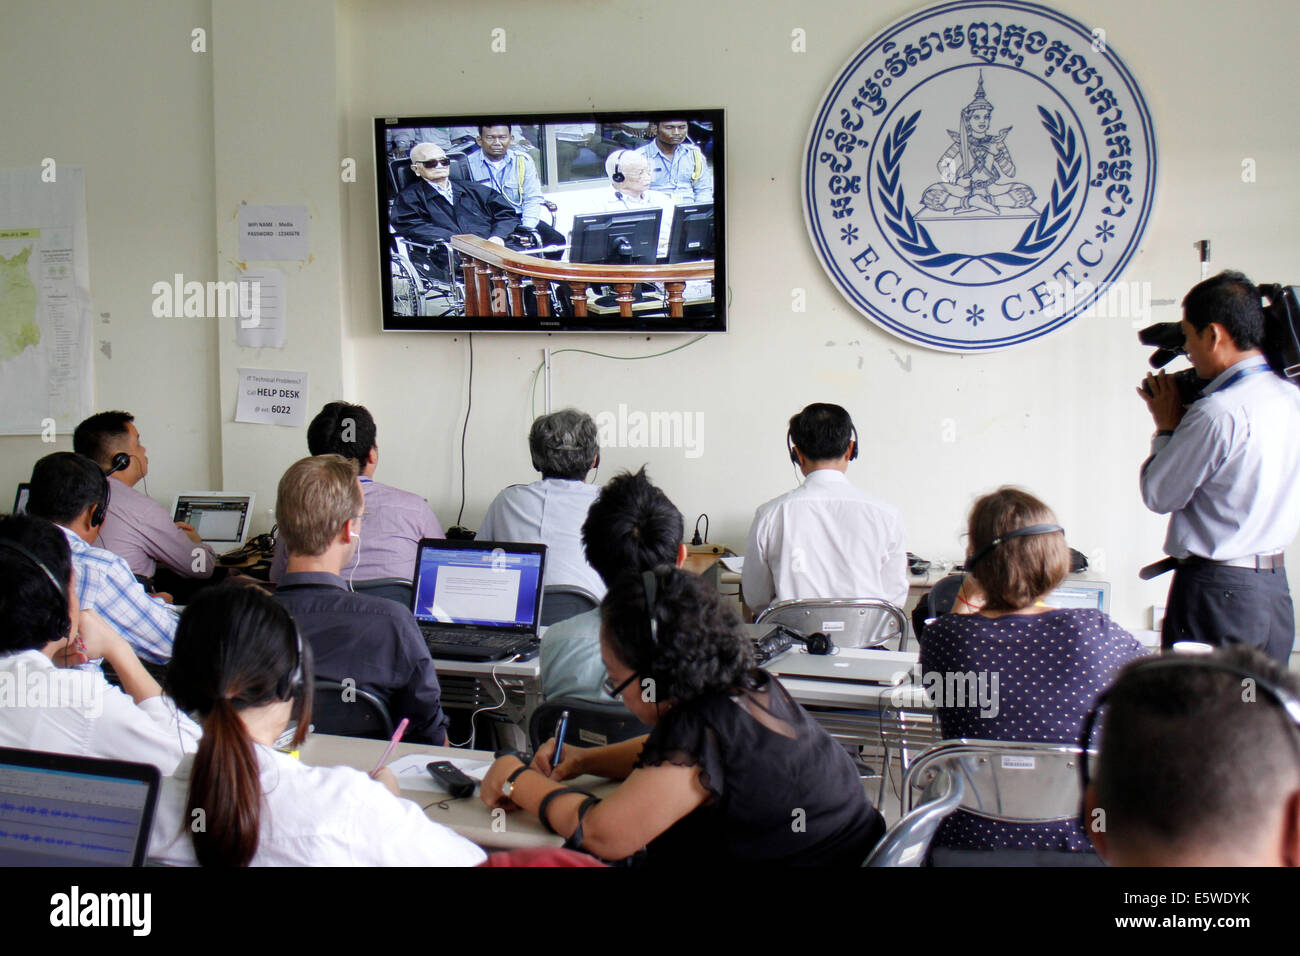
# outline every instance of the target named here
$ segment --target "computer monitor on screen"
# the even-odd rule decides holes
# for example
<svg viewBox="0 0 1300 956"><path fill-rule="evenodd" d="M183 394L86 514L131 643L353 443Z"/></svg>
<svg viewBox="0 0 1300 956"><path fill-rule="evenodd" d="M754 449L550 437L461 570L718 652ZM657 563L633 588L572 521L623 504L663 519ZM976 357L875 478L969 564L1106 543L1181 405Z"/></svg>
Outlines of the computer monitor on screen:
<svg viewBox="0 0 1300 956"><path fill-rule="evenodd" d="M571 236L569 261L575 263L614 265L654 265L663 210L659 208L575 215Z"/></svg>
<svg viewBox="0 0 1300 956"><path fill-rule="evenodd" d="M714 259L714 231L713 202L680 205L675 207L668 247L668 263L674 263Z"/></svg>

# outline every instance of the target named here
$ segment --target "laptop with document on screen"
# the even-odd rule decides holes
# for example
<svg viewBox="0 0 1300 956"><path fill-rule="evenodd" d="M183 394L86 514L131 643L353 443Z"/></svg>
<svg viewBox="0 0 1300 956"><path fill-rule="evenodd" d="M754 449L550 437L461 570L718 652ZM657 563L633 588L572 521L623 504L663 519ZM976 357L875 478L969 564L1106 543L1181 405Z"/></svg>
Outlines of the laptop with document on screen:
<svg viewBox="0 0 1300 956"><path fill-rule="evenodd" d="M535 646L542 598L546 545L455 539L421 539L412 584L412 612L434 658L479 661L501 660L515 656Z"/></svg>
<svg viewBox="0 0 1300 956"><path fill-rule="evenodd" d="M203 542L220 551L242 547L248 535L255 498L254 494L242 494L211 491L183 492L176 497L173 506L173 521L191 524Z"/></svg>
<svg viewBox="0 0 1300 956"><path fill-rule="evenodd" d="M161 777L160 771L153 765L0 747L0 866L144 866Z"/></svg>

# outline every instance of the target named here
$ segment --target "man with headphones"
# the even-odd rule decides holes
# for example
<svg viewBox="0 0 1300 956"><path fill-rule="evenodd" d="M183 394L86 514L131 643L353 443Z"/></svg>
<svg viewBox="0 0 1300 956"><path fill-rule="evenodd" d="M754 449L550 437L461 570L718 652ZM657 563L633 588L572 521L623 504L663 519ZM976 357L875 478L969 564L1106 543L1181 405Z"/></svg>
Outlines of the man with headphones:
<svg viewBox="0 0 1300 956"><path fill-rule="evenodd" d="M790 419L786 442L790 460L807 478L801 486L759 507L750 531L742 577L743 602L755 615L771 603L792 599L879 598L903 608L908 592L904 523L898 509L852 486L844 473L858 454L858 435L847 411L839 405L814 402Z"/></svg>
<svg viewBox="0 0 1300 956"><path fill-rule="evenodd" d="M68 588L77 578L68 546L54 524L32 515L0 517L0 619L6 623L0 634L0 682L15 693L0 694L0 746L155 764L164 775L172 772L184 754L197 750L200 728L167 698L121 636L96 613L79 605L75 591ZM122 687L110 686L98 669L77 666L95 657L110 661Z"/></svg>
<svg viewBox="0 0 1300 956"><path fill-rule="evenodd" d="M648 160L639 151L625 150L616 150L606 158L605 166L614 194L606 198L602 211L609 212L658 208L662 210L656 256L660 258L666 257L671 233L671 225L674 205L672 195L651 188L652 176Z"/></svg>
<svg viewBox="0 0 1300 956"><path fill-rule="evenodd" d="M1108 864L1122 866L1300 866L1300 685L1295 676L1253 648L1241 645L1204 654L1167 652L1161 657L1145 657L1128 665L1098 701L1085 724L1081 744L1085 749L1100 737L1100 752L1095 761L1081 760L1084 799L1082 823L1100 855Z"/></svg>
<svg viewBox="0 0 1300 956"><path fill-rule="evenodd" d="M174 610L147 594L125 561L114 553L95 546L110 503L110 480L93 460L71 452L57 452L40 459L32 470L28 514L47 519L60 527L71 549L80 606L94 610L133 647L138 655L152 663L165 663L170 659L178 617Z"/></svg>
<svg viewBox="0 0 1300 956"><path fill-rule="evenodd" d="M114 494L100 532L99 546L123 558L143 584L177 596L181 604L195 588L192 580L213 580L218 567L216 552L202 540L192 526L174 521L167 509L135 487L148 473L149 459L131 414L123 411L109 411L93 415L79 424L73 434L74 451L93 460L114 480Z"/></svg>
<svg viewBox="0 0 1300 956"><path fill-rule="evenodd" d="M356 463L334 453L301 459L288 469L277 486L276 514L288 554L287 570L281 578L274 597L290 612L311 649L316 677L341 683L351 680L356 689L372 693L385 703L395 724L405 717L411 721L405 740L442 745L448 721L440 706L441 692L432 657L410 610L389 599L351 591L349 578L357 558L366 503L357 475Z"/></svg>

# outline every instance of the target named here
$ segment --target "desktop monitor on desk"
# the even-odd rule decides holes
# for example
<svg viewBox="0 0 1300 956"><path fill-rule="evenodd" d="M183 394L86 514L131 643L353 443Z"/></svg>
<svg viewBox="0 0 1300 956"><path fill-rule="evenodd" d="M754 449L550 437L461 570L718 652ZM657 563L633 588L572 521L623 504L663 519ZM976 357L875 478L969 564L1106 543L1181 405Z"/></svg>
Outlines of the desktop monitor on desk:
<svg viewBox="0 0 1300 956"><path fill-rule="evenodd" d="M674 208L667 257L668 263L675 263L708 260L714 258L714 231L713 202L681 204Z"/></svg>
<svg viewBox="0 0 1300 956"><path fill-rule="evenodd" d="M660 227L664 210L658 208L642 209L575 216L571 235L569 261L576 263L613 265L655 265Z"/></svg>

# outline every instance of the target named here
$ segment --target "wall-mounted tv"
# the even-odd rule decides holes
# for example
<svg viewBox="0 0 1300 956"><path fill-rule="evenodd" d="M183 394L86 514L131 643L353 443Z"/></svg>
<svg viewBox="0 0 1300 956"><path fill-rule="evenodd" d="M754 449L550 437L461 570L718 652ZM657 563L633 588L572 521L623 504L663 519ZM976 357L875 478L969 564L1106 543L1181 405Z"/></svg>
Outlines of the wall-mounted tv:
<svg viewBox="0 0 1300 956"><path fill-rule="evenodd" d="M510 113L375 119L374 132L383 328L387 330L585 332L720 332L726 330L724 112L718 108L624 112Z"/></svg>

